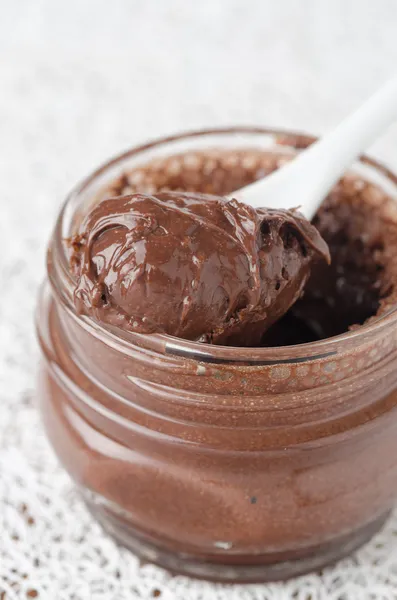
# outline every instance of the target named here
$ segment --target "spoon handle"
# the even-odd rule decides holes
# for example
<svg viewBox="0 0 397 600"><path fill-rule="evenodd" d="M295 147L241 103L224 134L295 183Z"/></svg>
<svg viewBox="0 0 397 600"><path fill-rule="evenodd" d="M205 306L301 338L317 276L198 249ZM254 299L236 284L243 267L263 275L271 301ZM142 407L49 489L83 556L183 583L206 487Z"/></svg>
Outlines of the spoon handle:
<svg viewBox="0 0 397 600"><path fill-rule="evenodd" d="M301 211L309 220L313 217L327 193L352 163L379 135L397 116L397 75L382 87L359 108L344 120L331 132L302 152L292 161L268 177L242 189L236 194L237 198L256 207L263 206L274 208L289 208L299 206Z"/></svg>

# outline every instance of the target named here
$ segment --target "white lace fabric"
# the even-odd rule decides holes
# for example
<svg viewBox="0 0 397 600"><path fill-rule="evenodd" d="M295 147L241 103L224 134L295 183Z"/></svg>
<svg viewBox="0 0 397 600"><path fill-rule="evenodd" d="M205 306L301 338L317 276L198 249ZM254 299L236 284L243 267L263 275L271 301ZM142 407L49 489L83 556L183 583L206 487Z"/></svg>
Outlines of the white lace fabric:
<svg viewBox="0 0 397 600"><path fill-rule="evenodd" d="M36 404L35 381L40 351L35 340L33 318L38 286L44 275L45 246L61 201L70 186L115 152L157 136L194 127L244 123L295 126L314 131L331 126L396 68L397 49L387 41L394 39L397 8L395 1L379 0L376 4L377 28L373 24L372 0L349 0L356 38L352 45L345 0L335 0L322 12L318 0L274 2L270 0L202 0L198 3L175 0L143 2L132 0L68 0L21 0L2 4L0 22L0 584L0 600L144 600L157 597L163 600L393 600L397 599L397 512L373 541L351 557L324 571L280 584L229 586L175 577L152 565L141 565L138 559L109 539L91 517L45 439ZM346 52L365 65L365 78L361 84L346 66ZM382 140L377 155L392 162L396 133ZM320 89L318 111L313 108L313 89Z"/></svg>

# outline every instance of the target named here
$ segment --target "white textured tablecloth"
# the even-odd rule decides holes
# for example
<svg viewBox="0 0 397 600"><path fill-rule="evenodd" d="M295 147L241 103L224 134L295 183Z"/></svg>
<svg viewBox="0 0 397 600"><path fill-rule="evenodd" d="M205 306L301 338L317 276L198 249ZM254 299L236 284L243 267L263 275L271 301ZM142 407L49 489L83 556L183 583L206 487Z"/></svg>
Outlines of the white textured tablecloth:
<svg viewBox="0 0 397 600"><path fill-rule="evenodd" d="M108 156L145 139L187 128L233 124L255 124L291 127L321 133L336 123L393 72L397 64L397 2L393 0L144 0L0 0L0 600L36 598L43 600L139 600L159 597L163 600L384 600L397 598L397 513L372 543L333 568L283 584L226 587L174 577L151 565L141 567L135 557L115 545L91 519L45 440L33 400L38 351L34 336L33 317L37 287L44 273L44 248L61 201L70 186ZM397 168L397 128L392 129L375 146L374 153Z"/></svg>

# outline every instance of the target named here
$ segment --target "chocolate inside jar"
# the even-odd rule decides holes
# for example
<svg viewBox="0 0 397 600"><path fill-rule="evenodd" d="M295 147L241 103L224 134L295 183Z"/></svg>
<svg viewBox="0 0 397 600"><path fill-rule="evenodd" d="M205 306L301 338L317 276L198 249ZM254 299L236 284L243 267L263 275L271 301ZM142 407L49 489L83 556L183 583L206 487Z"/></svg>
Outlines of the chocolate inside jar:
<svg viewBox="0 0 397 600"><path fill-rule="evenodd" d="M354 174L346 174L334 188L324 202L313 222L330 248L332 260L331 267L320 261L312 268L312 274L302 296L277 323L266 332L261 341L261 346L278 346L305 343L337 335L357 327L386 312L397 302L397 203L378 186ZM195 192L218 195L226 195L272 172L291 158L289 154L255 149L229 150L225 149L208 149L158 158L124 173L100 191L97 200L136 193L148 194L170 191ZM291 198L291 208L296 205L296 199Z"/></svg>

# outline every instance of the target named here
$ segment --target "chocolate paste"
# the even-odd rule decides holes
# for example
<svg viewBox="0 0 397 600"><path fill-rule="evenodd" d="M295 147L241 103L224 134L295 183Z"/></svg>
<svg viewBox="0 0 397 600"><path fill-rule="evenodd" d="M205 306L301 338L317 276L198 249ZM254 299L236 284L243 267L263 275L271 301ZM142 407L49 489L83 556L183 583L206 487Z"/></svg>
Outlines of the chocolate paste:
<svg viewBox="0 0 397 600"><path fill-rule="evenodd" d="M327 265L325 261L315 261L311 278L307 284L303 295L277 324L269 329L261 339L261 346L276 346L304 343L340 334L386 312L397 302L397 262L393 259L397 242L397 209L394 202L375 185L355 175L347 174L340 181L325 200L313 222L330 249L331 265ZM198 151L157 159L125 173L101 191L96 200L138 192L149 193L172 190L226 195L272 172L291 158L289 154L266 152L254 149L239 150L209 149L204 152Z"/></svg>
<svg viewBox="0 0 397 600"><path fill-rule="evenodd" d="M81 232L71 240L72 253L71 262L78 282L75 292L75 301L79 311L91 315L98 320L141 333L165 333L186 339L239 346L258 346L265 331L282 316L299 297L309 276L311 263L320 257L329 261L328 248L315 228L298 211L255 209L237 201L206 194L174 192L159 192L154 196L138 194L117 197L102 201L91 210L82 225Z"/></svg>

